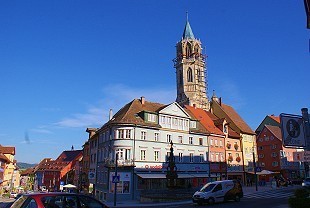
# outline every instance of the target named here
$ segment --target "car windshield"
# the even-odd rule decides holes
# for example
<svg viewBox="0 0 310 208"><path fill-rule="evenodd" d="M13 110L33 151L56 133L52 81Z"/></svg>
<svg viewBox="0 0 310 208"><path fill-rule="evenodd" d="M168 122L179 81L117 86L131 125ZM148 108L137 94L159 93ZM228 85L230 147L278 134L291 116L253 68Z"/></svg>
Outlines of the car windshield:
<svg viewBox="0 0 310 208"><path fill-rule="evenodd" d="M307 182L310 182L310 178L307 178L303 181Z"/></svg>
<svg viewBox="0 0 310 208"><path fill-rule="evenodd" d="M11 205L11 208L20 208L23 203L25 202L28 197L24 195L20 197Z"/></svg>
<svg viewBox="0 0 310 208"><path fill-rule="evenodd" d="M200 190L202 192L208 192L212 190L216 184L207 183L207 184L203 186Z"/></svg>

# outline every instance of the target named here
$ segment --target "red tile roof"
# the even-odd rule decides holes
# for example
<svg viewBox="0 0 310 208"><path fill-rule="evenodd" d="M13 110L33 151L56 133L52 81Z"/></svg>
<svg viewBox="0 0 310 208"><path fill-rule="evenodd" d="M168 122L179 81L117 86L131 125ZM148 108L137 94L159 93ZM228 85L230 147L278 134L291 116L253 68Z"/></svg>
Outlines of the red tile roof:
<svg viewBox="0 0 310 208"><path fill-rule="evenodd" d="M4 154L0 152L0 161L9 162L11 161L4 155Z"/></svg>
<svg viewBox="0 0 310 208"><path fill-rule="evenodd" d="M278 116L270 115L269 117L271 118L280 124L280 117Z"/></svg>
<svg viewBox="0 0 310 208"><path fill-rule="evenodd" d="M282 137L281 128L277 126L265 125L266 128L271 131L273 135L281 141L282 141Z"/></svg>
<svg viewBox="0 0 310 208"><path fill-rule="evenodd" d="M157 112L167 106L162 104L145 101L144 105L139 99L134 99L134 100L130 102L127 104L116 113L111 120L106 123L109 124L117 123L132 124L154 126L159 127L159 125L158 124L146 123L139 114L140 113L144 111L153 112Z"/></svg>
<svg viewBox="0 0 310 208"><path fill-rule="evenodd" d="M256 134L254 132L248 125L240 116L231 106L227 105L222 103L221 106L223 110L235 124L240 130L243 133L252 134L252 135Z"/></svg>
<svg viewBox="0 0 310 208"><path fill-rule="evenodd" d="M134 99L134 100L128 103L117 112L110 121L109 121L100 128L103 128L111 124L134 124L144 126L155 127L159 128L161 127L158 123L154 123L146 122L144 121L142 113L145 112L150 112L157 113L164 108L168 106L168 105L161 104L159 103L149 102L145 100L143 105L140 99ZM207 131L202 125L201 127L198 123L198 128L196 129L191 129L192 132L207 133ZM184 110L187 112L185 108Z"/></svg>
<svg viewBox="0 0 310 208"><path fill-rule="evenodd" d="M206 111L206 112L213 121L216 127L220 129L223 133L223 124L225 120L225 118L219 118L210 112L208 111ZM240 135L236 132L230 127L228 129L228 137L231 138L240 138Z"/></svg>
<svg viewBox="0 0 310 208"><path fill-rule="evenodd" d="M7 147L0 145L0 152L4 154L8 154L15 155L15 147L13 147L7 146Z"/></svg>
<svg viewBox="0 0 310 208"><path fill-rule="evenodd" d="M224 135L224 134L220 129L216 127L213 121L206 111L200 108L196 108L191 106L185 105L185 108L189 110L195 117L198 121L199 120L201 124L205 127L207 131L213 134Z"/></svg>

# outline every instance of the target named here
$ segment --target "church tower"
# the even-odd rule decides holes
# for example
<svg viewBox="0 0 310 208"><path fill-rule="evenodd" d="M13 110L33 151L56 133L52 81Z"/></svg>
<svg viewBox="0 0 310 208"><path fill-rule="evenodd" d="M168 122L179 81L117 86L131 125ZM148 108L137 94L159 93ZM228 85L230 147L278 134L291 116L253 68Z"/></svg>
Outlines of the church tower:
<svg viewBox="0 0 310 208"><path fill-rule="evenodd" d="M206 110L210 110L210 105L207 97L206 68L206 57L202 53L201 41L195 38L187 18L186 24L184 30L182 38L176 45L176 57L174 60L174 66L176 69L177 93L177 97L176 101L182 106L186 105L195 106L202 109Z"/></svg>

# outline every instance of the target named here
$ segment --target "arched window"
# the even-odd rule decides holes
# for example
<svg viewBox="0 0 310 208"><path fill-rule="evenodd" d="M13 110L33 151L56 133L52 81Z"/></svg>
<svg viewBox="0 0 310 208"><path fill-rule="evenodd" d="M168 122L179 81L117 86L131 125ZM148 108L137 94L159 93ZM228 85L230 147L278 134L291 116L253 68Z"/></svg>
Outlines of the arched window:
<svg viewBox="0 0 310 208"><path fill-rule="evenodd" d="M186 56L188 59L191 55L191 47L190 43L187 43L186 48Z"/></svg>
<svg viewBox="0 0 310 208"><path fill-rule="evenodd" d="M190 67L187 72L187 81L189 82L193 82L193 79L192 70Z"/></svg>
<svg viewBox="0 0 310 208"><path fill-rule="evenodd" d="M199 54L199 48L198 44L196 44L194 50L196 54Z"/></svg>

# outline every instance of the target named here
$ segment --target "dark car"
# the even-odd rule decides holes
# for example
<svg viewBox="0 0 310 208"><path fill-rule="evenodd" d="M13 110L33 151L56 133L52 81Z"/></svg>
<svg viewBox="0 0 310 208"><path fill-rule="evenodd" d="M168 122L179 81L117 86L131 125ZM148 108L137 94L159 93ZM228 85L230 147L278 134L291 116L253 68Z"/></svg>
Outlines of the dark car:
<svg viewBox="0 0 310 208"><path fill-rule="evenodd" d="M14 202L11 206L11 208L103 208L106 206L98 200L90 196L86 195L73 193L55 192L51 192L49 193L39 193L25 194L23 195Z"/></svg>

